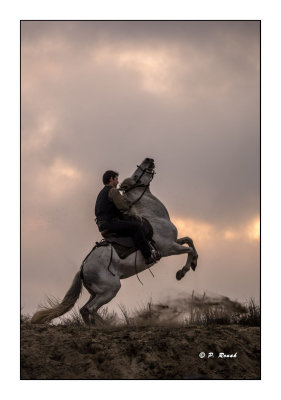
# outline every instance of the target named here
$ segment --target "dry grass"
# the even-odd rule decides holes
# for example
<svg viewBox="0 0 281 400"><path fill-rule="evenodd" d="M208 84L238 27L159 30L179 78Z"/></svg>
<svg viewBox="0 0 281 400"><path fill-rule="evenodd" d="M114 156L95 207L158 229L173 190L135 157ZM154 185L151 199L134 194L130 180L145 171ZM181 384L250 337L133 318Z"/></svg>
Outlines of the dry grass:
<svg viewBox="0 0 281 400"><path fill-rule="evenodd" d="M188 296L184 299L175 300L171 303L167 304L153 304L152 298L146 304L131 312L123 305L118 305L121 312L121 317L114 311L109 311L107 307L103 307L98 313L103 320L105 326L111 327L118 326L196 326L223 325L232 325L230 324L253 326L260 326L260 307L256 305L252 298L247 304L242 304L236 301L231 300L227 297L223 296L217 297L210 297L205 294L201 295L195 295L193 291L192 296ZM57 319L57 323L67 326L76 326L85 325L77 308L73 308L69 313ZM29 323L31 318L29 315L21 315L21 323Z"/></svg>
<svg viewBox="0 0 281 400"><path fill-rule="evenodd" d="M127 325L136 326L168 326L166 325L182 326L182 321L180 318L182 311L178 310L175 306L171 305L161 304L153 304L152 299L151 299L144 305L136 309L130 314L124 305L120 305L119 307L122 313L123 319L123 324Z"/></svg>
<svg viewBox="0 0 281 400"><path fill-rule="evenodd" d="M23 314L21 311L20 318L20 323L23 324L30 323L31 317L29 314Z"/></svg>
<svg viewBox="0 0 281 400"><path fill-rule="evenodd" d="M201 298L193 293L192 296L192 300L190 303L190 311L189 315L185 321L187 325L204 325L204 326L217 324L222 325L236 324L254 326L260 326L260 308L255 303L252 298L249 303L244 305L236 301L232 301L227 297L223 297L216 299L207 298L204 294Z"/></svg>

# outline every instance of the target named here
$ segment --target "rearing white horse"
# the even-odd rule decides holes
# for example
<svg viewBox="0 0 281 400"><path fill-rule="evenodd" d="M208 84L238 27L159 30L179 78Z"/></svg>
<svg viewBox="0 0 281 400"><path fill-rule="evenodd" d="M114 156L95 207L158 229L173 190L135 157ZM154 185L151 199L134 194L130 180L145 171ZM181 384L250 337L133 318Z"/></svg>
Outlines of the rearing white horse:
<svg viewBox="0 0 281 400"><path fill-rule="evenodd" d="M144 258L139 250L122 260L111 245L97 247L92 250L83 262L81 269L75 276L72 284L61 303L55 306L43 309L35 313L31 321L33 323L42 323L49 322L53 319L62 315L72 308L80 295L82 288L82 283L89 292L91 296L89 301L79 310L85 323L93 323L102 319L97 313L100 307L109 302L115 297L121 286L120 279L128 278L148 268L150 266L145 264ZM177 229L171 221L167 210L163 203L154 196L150 191L150 182L153 180L155 164L153 159L146 158L137 168L131 177L124 180L120 186L121 190L125 191L125 196L134 204L133 206L138 215L147 219L153 227L153 239L162 257L186 253L188 255L186 263L182 269L177 272L176 277L179 280L183 278L187 271L191 268L195 271L198 255L191 238L187 237L177 239ZM110 270L108 267L110 263Z"/></svg>

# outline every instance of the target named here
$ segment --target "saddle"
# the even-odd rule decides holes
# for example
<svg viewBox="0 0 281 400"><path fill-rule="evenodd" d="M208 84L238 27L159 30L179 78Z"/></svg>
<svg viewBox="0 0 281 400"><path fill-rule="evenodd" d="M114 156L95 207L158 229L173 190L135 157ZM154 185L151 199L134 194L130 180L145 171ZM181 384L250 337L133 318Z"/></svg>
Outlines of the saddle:
<svg viewBox="0 0 281 400"><path fill-rule="evenodd" d="M138 250L132 238L128 236L119 236L115 233L114 233L109 230L105 230L100 232L104 239L103 241L103 245L110 244L112 245L120 258L124 259L130 255ZM145 230L146 234L146 238L152 248L155 249L155 245L152 239L153 235L153 229L150 223L147 219L143 218L143 223Z"/></svg>

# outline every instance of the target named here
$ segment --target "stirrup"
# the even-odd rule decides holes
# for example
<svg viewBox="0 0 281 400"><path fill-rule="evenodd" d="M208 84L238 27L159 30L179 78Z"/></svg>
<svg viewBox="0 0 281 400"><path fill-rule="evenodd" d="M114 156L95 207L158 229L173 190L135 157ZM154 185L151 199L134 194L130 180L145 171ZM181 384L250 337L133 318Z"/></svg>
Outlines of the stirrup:
<svg viewBox="0 0 281 400"><path fill-rule="evenodd" d="M152 250L151 254L152 258L156 261L159 261L161 259L161 255L159 251L155 250Z"/></svg>

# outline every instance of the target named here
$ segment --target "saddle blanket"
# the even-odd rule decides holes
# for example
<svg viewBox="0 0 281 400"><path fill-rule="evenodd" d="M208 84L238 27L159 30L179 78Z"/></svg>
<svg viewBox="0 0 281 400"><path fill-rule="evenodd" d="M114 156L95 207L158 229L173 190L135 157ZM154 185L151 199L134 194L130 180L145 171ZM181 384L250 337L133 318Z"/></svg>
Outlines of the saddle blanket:
<svg viewBox="0 0 281 400"><path fill-rule="evenodd" d="M128 257L130 255L138 250L138 249L133 243L132 239L129 237L121 237L123 238L117 237L119 238L112 238L103 239L99 242L96 242L96 244L95 249L96 247L107 246L112 245L115 250L117 253L120 259L124 259ZM152 247L155 248L153 244L153 242L149 242ZM128 239L127 243L125 244L125 239ZM119 243L119 239L121 239L120 241Z"/></svg>

